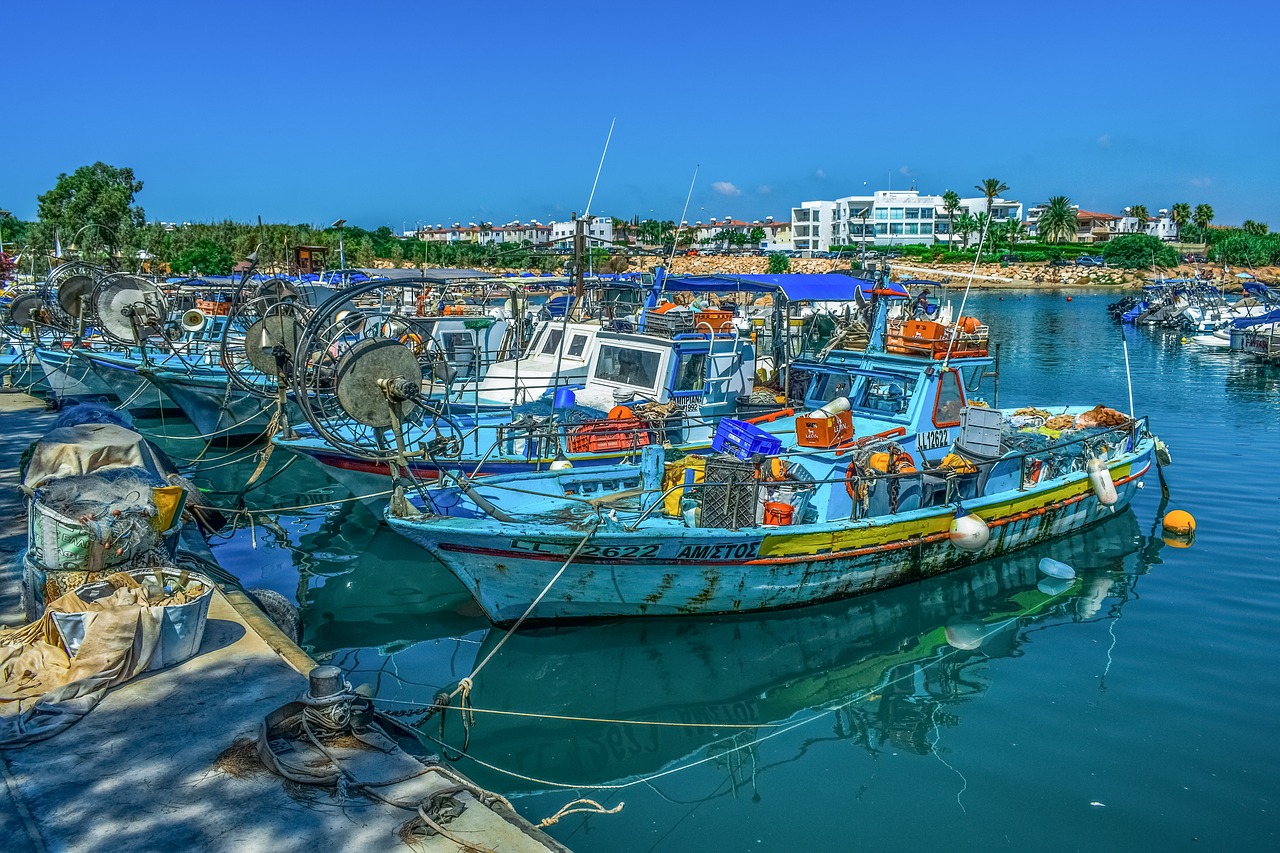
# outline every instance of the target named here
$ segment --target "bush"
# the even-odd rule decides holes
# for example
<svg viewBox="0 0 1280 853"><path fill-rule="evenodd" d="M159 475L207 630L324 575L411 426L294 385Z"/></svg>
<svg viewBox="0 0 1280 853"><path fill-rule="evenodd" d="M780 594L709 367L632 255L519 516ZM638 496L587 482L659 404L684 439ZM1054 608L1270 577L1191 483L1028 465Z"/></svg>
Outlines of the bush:
<svg viewBox="0 0 1280 853"><path fill-rule="evenodd" d="M782 274L790 271L790 258L784 254L776 252L768 254L768 263L767 272L770 274Z"/></svg>
<svg viewBox="0 0 1280 853"><path fill-rule="evenodd" d="M1132 234L1117 237L1105 244L1102 254L1109 266L1132 269L1145 269L1153 265L1169 267L1176 266L1180 260L1177 253L1172 247L1153 236L1145 234Z"/></svg>
<svg viewBox="0 0 1280 853"><path fill-rule="evenodd" d="M1258 235L1246 233L1242 231L1234 231L1215 244L1210 251L1212 257L1216 260L1230 264L1251 265L1259 266L1280 261L1280 239L1275 235Z"/></svg>
<svg viewBox="0 0 1280 853"><path fill-rule="evenodd" d="M235 262L231 252L215 240L206 238L198 240L194 245L179 254L170 265L176 274L185 275L193 269L204 275L226 275L231 272Z"/></svg>

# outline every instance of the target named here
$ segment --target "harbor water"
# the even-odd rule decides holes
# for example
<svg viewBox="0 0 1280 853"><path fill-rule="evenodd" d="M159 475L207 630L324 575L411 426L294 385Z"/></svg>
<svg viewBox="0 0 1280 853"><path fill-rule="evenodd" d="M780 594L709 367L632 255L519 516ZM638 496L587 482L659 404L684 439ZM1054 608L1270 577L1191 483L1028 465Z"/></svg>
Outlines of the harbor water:
<svg viewBox="0 0 1280 853"><path fill-rule="evenodd" d="M424 737L475 781L506 796L534 822L581 795L621 811L608 815L570 815L548 831L576 851L1025 849L1268 850L1280 847L1280 751L1273 729L1280 707L1280 492L1276 487L1280 441L1280 368L1184 345L1175 332L1129 330L1133 403L1173 452L1167 507L1154 469L1131 508L1085 533L916 585L817 607L736 617L623 621L523 631L503 646L474 681L476 716L465 755L463 720L455 711L422 725ZM282 512L245 516L215 554L247 587L269 587L298 602L304 645L319 660L342 667L353 684L372 683L385 708L411 713L466 676L499 639L458 581L318 470L279 452L245 500L250 508L290 507ZM988 322L1001 349L1000 406L1065 403L1129 407L1121 332L1105 314L1114 293L971 294L966 312ZM232 502L258 462L251 451L211 450L200 457L196 479L218 503ZM1189 510L1199 523L1193 548L1162 542L1158 518L1171 508ZM1047 556L1075 567L1075 582L1048 580L1036 567ZM179 461L199 455L202 442L178 438L161 442ZM163 426L179 436L192 430L171 420Z"/></svg>

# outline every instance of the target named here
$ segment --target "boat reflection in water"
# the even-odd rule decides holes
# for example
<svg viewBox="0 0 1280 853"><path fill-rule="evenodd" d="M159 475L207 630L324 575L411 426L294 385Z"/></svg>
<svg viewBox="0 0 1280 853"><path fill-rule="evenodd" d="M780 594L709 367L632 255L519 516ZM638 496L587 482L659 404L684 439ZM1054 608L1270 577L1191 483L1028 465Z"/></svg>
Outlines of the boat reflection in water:
<svg viewBox="0 0 1280 853"><path fill-rule="evenodd" d="M986 659L1019 656L1027 625L1057 625L1118 616L1137 576L1153 561L1160 542L1144 537L1131 510L1079 535L911 585L831 604L764 614L690 619L668 618L529 630L511 637L477 677L471 699L479 712L470 738L469 757L459 765L480 783L505 789L540 790L485 765L529 777L585 788L641 778L693 761L713 762L736 777L755 766L751 744L786 727L811 723L810 737L829 726L835 738L848 739L873 752L892 746L927 755L938 738L937 727L958 725L959 704L986 690ZM678 726L648 726L483 713L487 709L622 721L674 721ZM1069 582L1046 579L1037 566L1047 556L1075 566L1078 576ZM450 715L443 742L453 749L462 745L463 733L457 715ZM481 660L503 635L492 628L480 649ZM440 734L438 718L421 727L428 742Z"/></svg>

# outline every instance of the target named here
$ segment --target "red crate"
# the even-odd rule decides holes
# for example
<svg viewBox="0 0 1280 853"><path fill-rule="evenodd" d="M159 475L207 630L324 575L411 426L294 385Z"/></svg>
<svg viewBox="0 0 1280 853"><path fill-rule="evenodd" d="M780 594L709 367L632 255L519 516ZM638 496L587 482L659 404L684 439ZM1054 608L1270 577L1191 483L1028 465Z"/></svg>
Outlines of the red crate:
<svg viewBox="0 0 1280 853"><path fill-rule="evenodd" d="M593 421L571 429L565 438L568 452L578 454L634 449L654 443L652 431L647 422L637 418L624 418Z"/></svg>
<svg viewBox="0 0 1280 853"><path fill-rule="evenodd" d="M804 447L829 448L853 438L854 432L851 412L838 412L835 416L814 418L807 415L801 415L796 418L796 428L797 444Z"/></svg>

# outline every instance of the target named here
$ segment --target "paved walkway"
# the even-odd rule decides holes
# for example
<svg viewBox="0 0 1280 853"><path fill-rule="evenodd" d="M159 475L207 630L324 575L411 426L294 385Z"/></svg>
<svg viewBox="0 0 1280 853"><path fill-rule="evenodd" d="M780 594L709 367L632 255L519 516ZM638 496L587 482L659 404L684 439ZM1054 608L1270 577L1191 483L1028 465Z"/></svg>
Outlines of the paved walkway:
<svg viewBox="0 0 1280 853"><path fill-rule="evenodd" d="M238 591L215 592L200 653L180 665L144 675L113 690L84 718L54 738L17 748L0 749L0 848L7 853L58 851L259 851L313 853L332 850L409 851L395 833L413 813L359 797L343 797L320 788L289 784L266 772L238 779L214 768L219 755L235 742L254 742L262 717L306 691L303 674L315 664ZM18 454L49 424L47 414L0 396L0 465L4 478L4 502L0 507L5 559L0 567L0 599L12 610L21 562L13 558L25 545L20 503L13 498ZM499 851L564 850L517 816L504 816L463 793L458 796L468 808L449 826L450 833L480 849ZM383 754L370 753L367 780L395 778L405 771L377 765ZM417 777L412 801L450 784L448 779ZM463 848L439 835L415 849L456 851Z"/></svg>
<svg viewBox="0 0 1280 853"><path fill-rule="evenodd" d="M20 597L21 558L26 546L27 532L25 500L19 491L20 478L18 469L22 453L48 429L57 415L42 401L19 392L0 393L0 576L5 579L0 584L0 625L17 625L25 622Z"/></svg>

